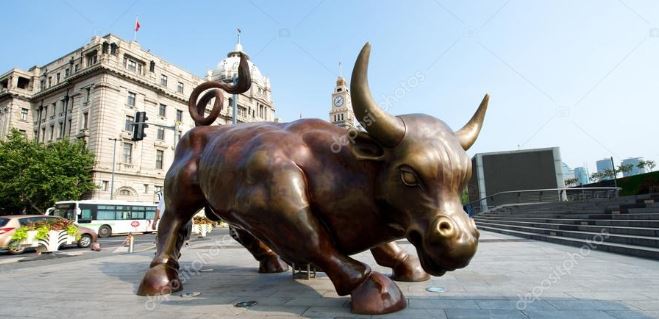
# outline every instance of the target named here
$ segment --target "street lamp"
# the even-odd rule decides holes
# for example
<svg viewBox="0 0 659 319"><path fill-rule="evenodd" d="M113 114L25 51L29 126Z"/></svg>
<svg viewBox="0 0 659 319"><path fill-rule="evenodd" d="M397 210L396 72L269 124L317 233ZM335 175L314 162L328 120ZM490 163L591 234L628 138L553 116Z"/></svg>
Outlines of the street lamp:
<svg viewBox="0 0 659 319"><path fill-rule="evenodd" d="M109 140L114 141L113 146L113 155L112 166L111 185L111 200L113 199L114 191L114 180L115 174L116 148L116 144L119 139L115 138L109 138Z"/></svg>

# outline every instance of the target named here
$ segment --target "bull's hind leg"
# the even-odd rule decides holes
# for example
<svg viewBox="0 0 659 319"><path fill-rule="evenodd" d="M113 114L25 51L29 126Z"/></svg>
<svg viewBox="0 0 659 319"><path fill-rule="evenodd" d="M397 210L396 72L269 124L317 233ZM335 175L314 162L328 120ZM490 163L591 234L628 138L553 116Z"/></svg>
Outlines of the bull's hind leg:
<svg viewBox="0 0 659 319"><path fill-rule="evenodd" d="M195 170L171 169L165 183L165 193L166 207L158 229L157 238L157 252L136 293L141 296L168 294L182 289L182 283L178 275L180 250L187 234L186 225L197 211L202 208L205 202L202 194L197 185L193 183L195 179L191 175ZM169 175L174 172L171 177Z"/></svg>
<svg viewBox="0 0 659 319"><path fill-rule="evenodd" d="M391 278L397 281L410 282L417 282L429 280L430 276L423 270L417 257L409 254L394 242L390 242L371 249L371 251L376 261L379 265L392 268L393 272Z"/></svg>
<svg viewBox="0 0 659 319"><path fill-rule="evenodd" d="M250 251L256 260L260 262L259 273L278 273L288 271L288 265L273 251L262 242L246 231L241 229L230 226L230 233L233 238Z"/></svg>

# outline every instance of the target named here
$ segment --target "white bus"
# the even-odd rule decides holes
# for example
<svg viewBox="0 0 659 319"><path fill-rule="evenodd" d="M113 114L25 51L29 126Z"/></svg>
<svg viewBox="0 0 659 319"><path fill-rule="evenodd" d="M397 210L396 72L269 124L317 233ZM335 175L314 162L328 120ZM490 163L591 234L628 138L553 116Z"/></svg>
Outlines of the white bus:
<svg viewBox="0 0 659 319"><path fill-rule="evenodd" d="M132 202L112 200L81 200L79 201L63 201L57 202L53 208L46 214L63 217L73 221L85 227L93 229L97 232L99 237L108 237L115 234L122 234L140 232L142 233L153 232L152 225L154 221L157 204L152 203L142 202Z"/></svg>

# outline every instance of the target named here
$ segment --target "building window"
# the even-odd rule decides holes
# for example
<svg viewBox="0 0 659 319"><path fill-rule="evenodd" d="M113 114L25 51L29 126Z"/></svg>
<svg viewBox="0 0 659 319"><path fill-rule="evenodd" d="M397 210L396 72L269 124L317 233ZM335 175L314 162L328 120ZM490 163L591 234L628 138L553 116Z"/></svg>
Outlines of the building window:
<svg viewBox="0 0 659 319"><path fill-rule="evenodd" d="M176 110L176 121L182 122L183 112L182 110Z"/></svg>
<svg viewBox="0 0 659 319"><path fill-rule="evenodd" d="M69 117L68 124L68 130L67 135L70 136L71 134L72 123L72 119L70 118Z"/></svg>
<svg viewBox="0 0 659 319"><path fill-rule="evenodd" d="M166 105L164 104L160 104L159 107L159 116L164 117L166 117Z"/></svg>
<svg viewBox="0 0 659 319"><path fill-rule="evenodd" d="M137 70L137 62L131 59L128 59L127 62L126 67L129 71L136 72Z"/></svg>
<svg viewBox="0 0 659 319"><path fill-rule="evenodd" d="M162 186L156 186L158 185L154 186L154 193L159 194L157 193L162 193Z"/></svg>
<svg viewBox="0 0 659 319"><path fill-rule="evenodd" d="M60 73L57 73L56 76L56 83L58 83L59 85L60 81Z"/></svg>
<svg viewBox="0 0 659 319"><path fill-rule="evenodd" d="M124 130L127 131L131 131L133 130L134 116L127 115L125 121L125 126Z"/></svg>
<svg viewBox="0 0 659 319"><path fill-rule="evenodd" d="M156 150L156 169L162 169L163 167L163 163L164 151L160 150Z"/></svg>
<svg viewBox="0 0 659 319"><path fill-rule="evenodd" d="M119 195L126 196L130 196L131 194L131 192L130 191L126 189L123 189L119 191Z"/></svg>
<svg viewBox="0 0 659 319"><path fill-rule="evenodd" d="M88 112L84 112L83 115L82 128L84 129L88 129Z"/></svg>
<svg viewBox="0 0 659 319"><path fill-rule="evenodd" d="M20 119L23 121L27 121L28 111L28 109L26 108L21 108Z"/></svg>
<svg viewBox="0 0 659 319"><path fill-rule="evenodd" d="M164 128L159 127L157 131L157 139L161 141L165 140L164 139L164 137L165 133Z"/></svg>
<svg viewBox="0 0 659 319"><path fill-rule="evenodd" d="M45 141L46 129L44 126L41 130L41 141L43 142Z"/></svg>
<svg viewBox="0 0 659 319"><path fill-rule="evenodd" d="M163 86L167 86L167 80L168 80L166 75L165 74L161 74L160 84Z"/></svg>
<svg viewBox="0 0 659 319"><path fill-rule="evenodd" d="M108 191L109 181L105 180L103 180L102 183L102 191Z"/></svg>
<svg viewBox="0 0 659 319"><path fill-rule="evenodd" d="M184 84L182 82L178 82L177 88L177 92L182 94L183 92L184 94Z"/></svg>
<svg viewBox="0 0 659 319"><path fill-rule="evenodd" d="M123 163L128 164L132 163L132 146L134 146L130 143L124 143L123 146Z"/></svg>
<svg viewBox="0 0 659 319"><path fill-rule="evenodd" d="M130 92L128 92L127 105L130 107L135 107L136 99L136 93Z"/></svg>
<svg viewBox="0 0 659 319"><path fill-rule="evenodd" d="M46 89L46 82L45 80L41 80L40 83L40 90L42 90L42 91Z"/></svg>
<svg viewBox="0 0 659 319"><path fill-rule="evenodd" d="M154 71L155 73L155 63L154 61L150 61L149 70L149 71L153 73Z"/></svg>
<svg viewBox="0 0 659 319"><path fill-rule="evenodd" d="M54 125L50 125L49 138L49 140L53 140L54 134Z"/></svg>
<svg viewBox="0 0 659 319"><path fill-rule="evenodd" d="M144 194L148 194L149 192L149 184L143 184L144 186Z"/></svg>
<svg viewBox="0 0 659 319"><path fill-rule="evenodd" d="M78 72L79 70L79 64L75 64L74 68L74 72Z"/></svg>
<svg viewBox="0 0 659 319"><path fill-rule="evenodd" d="M48 87L50 88L52 85L52 78L50 75L48 78Z"/></svg>
<svg viewBox="0 0 659 319"><path fill-rule="evenodd" d="M84 88L86 89L85 103L88 103L90 101L91 87Z"/></svg>
<svg viewBox="0 0 659 319"><path fill-rule="evenodd" d="M60 122L59 125L59 138L63 138L64 136L64 131L63 122Z"/></svg>
<svg viewBox="0 0 659 319"><path fill-rule="evenodd" d="M92 52L86 55L87 59L87 66L91 66L97 63L97 52L95 51Z"/></svg>

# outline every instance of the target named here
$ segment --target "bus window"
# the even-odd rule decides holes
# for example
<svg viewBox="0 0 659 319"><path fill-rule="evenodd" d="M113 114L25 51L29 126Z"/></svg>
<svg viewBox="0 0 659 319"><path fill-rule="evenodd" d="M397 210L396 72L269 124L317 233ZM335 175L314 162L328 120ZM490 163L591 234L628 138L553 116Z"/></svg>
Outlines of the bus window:
<svg viewBox="0 0 659 319"><path fill-rule="evenodd" d="M118 205L117 207L116 205L116 219L119 220L127 220L131 219L130 208L129 206L122 206Z"/></svg>
<svg viewBox="0 0 659 319"><path fill-rule="evenodd" d="M113 205L98 205L97 217L95 218L98 220L115 220L115 206Z"/></svg>
<svg viewBox="0 0 659 319"><path fill-rule="evenodd" d="M68 204L56 204L53 213L54 217L55 216L61 217L69 220L74 221L76 220L75 211L74 213L75 203L70 203Z"/></svg>
<svg viewBox="0 0 659 319"><path fill-rule="evenodd" d="M93 213L97 205L81 204L80 203L79 207L81 211L81 214L78 219L78 223L91 223L94 214Z"/></svg>
<svg viewBox="0 0 659 319"><path fill-rule="evenodd" d="M146 207L146 210L145 219L150 220L156 219L155 218L155 214L156 208L154 207Z"/></svg>

